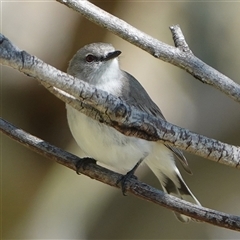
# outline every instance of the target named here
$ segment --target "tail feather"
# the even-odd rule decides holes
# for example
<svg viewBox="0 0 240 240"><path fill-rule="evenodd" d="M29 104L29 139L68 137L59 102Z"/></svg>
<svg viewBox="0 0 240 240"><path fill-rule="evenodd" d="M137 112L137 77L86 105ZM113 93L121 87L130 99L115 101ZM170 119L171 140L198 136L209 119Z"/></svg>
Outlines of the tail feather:
<svg viewBox="0 0 240 240"><path fill-rule="evenodd" d="M176 166L172 166L171 171L169 167L169 169L164 169L164 171L161 169L157 168L155 164L151 164L154 162L148 161L146 163L157 177L159 180L162 186L163 190L167 193L179 198L195 204L201 206L201 205L194 195L192 193L182 178L181 175ZM182 214L175 212L174 213L178 220L185 223L190 221L191 220L196 221L196 220L192 218Z"/></svg>
<svg viewBox="0 0 240 240"><path fill-rule="evenodd" d="M181 152L172 148L167 147L161 143L154 145L153 152L146 158L145 162L156 176L159 180L162 186L163 190L167 193L179 198L198 205L201 205L194 195L192 193L185 183L175 163L175 156L181 157L182 161L185 165L185 169L190 173L191 172L185 158ZM182 222L190 222L191 218L182 214L175 213L176 217Z"/></svg>
<svg viewBox="0 0 240 240"><path fill-rule="evenodd" d="M194 195L192 193L185 183L181 177L181 176L176 175L177 178L179 183L179 186L176 185L172 180L162 173L162 174L164 177L164 181L163 181L159 179L164 191L174 196L192 203L199 205L201 205ZM185 215L175 212L174 213L175 215L178 220L185 223L190 221L191 220L197 221Z"/></svg>

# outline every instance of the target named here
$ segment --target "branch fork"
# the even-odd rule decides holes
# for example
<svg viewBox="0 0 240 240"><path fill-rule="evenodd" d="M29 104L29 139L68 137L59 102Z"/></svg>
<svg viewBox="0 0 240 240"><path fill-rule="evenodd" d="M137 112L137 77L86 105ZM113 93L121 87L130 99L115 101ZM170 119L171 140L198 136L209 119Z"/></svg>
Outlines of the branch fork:
<svg viewBox="0 0 240 240"><path fill-rule="evenodd" d="M58 70L14 46L6 37L0 34L0 63L13 68L36 79L52 93L63 101L90 117L115 128L126 135L142 138L152 141L160 141L217 162L240 169L240 148L194 133L171 124L164 120L156 118L138 110L119 99L84 82ZM167 45L136 29L125 22L98 8L88 1L66 0L56 0L79 12L88 19L97 24L104 27L126 40L164 61L169 62L185 70L199 80L217 88L236 101L240 103L240 86L230 79L206 64L194 56L185 40L183 33L178 25L170 27L175 47ZM137 196L191 217L219 226L240 231L240 217L219 212L189 203L164 193L132 178L125 189ZM37 152L55 161L76 171L76 163L79 158L27 133L0 118L0 128L2 132L15 140ZM121 175L94 164L89 164L86 169L81 168L80 172L90 177L115 187L117 180Z"/></svg>

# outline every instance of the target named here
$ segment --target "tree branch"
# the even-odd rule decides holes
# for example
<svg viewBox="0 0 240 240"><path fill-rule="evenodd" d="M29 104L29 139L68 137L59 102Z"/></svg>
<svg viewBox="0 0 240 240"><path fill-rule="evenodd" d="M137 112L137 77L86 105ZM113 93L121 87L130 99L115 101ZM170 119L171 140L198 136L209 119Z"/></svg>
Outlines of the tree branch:
<svg viewBox="0 0 240 240"><path fill-rule="evenodd" d="M240 156L240 148L191 132L189 130L178 127L170 123L163 119L159 119L153 116L138 110L132 106L130 106L120 99L104 91L99 90L85 82L66 74L43 62L38 58L18 49L6 38L0 34L0 62L4 65L10 66L24 73L41 81L52 93L88 116L94 119L113 127L124 134L129 136L133 136L152 141L161 141L205 158L233 167L240 168L239 162Z"/></svg>
<svg viewBox="0 0 240 240"><path fill-rule="evenodd" d="M236 101L240 103L240 86L232 80L208 65L199 59L189 51L184 51L184 49L175 44L179 40L185 42L184 38L179 26L172 26L170 29L172 33L176 48L166 44L152 37L133 27L124 21L108 13L87 1L71 0L55 0L69 7L78 12L91 21L107 29L122 38L146 51L155 57L172 64L185 70L199 80L204 83L214 86Z"/></svg>
<svg viewBox="0 0 240 240"><path fill-rule="evenodd" d="M115 128L126 135L139 137L152 141L161 141L198 155L233 167L240 168L239 162L240 156L240 148L223 143L219 141L202 136L181 128L137 110L133 107L128 105L120 99L113 96L103 91L97 89L80 80L74 78L48 65L37 58L13 46L9 40L0 34L0 62L4 65L10 66L28 75L38 79L45 87L59 98L71 105L78 110L95 119ZM134 28L125 22L105 12L87 1L56 0L67 5L82 13L88 19L104 27L153 55L155 57L175 65L185 70L204 83L212 85L219 89L240 103L240 86L235 83L230 79L204 63L193 55L186 42L179 26L172 26L170 29L172 33L175 47L170 46L155 39ZM189 203L164 193L136 180L132 179L127 182L126 190L137 196L191 217L203 221L219 226L235 230L240 231L240 217L219 212ZM4 120L0 118L0 129L5 134L33 150L57 162L74 170L79 158L58 148L15 127ZM88 164L85 169L80 169L80 172L90 177L115 187L117 181L121 175L94 164Z"/></svg>
<svg viewBox="0 0 240 240"><path fill-rule="evenodd" d="M136 196L172 210L214 225L238 231L240 231L240 217L220 212L197 205L192 204L188 202L167 194L135 179L129 179L126 184L126 190ZM52 145L14 126L0 117L0 131L21 144L42 155L50 159L75 171L76 171L76 163L81 159L74 155ZM91 163L79 169L79 172L89 177L114 187L121 188L115 184L122 177L122 175L97 165L92 163Z"/></svg>

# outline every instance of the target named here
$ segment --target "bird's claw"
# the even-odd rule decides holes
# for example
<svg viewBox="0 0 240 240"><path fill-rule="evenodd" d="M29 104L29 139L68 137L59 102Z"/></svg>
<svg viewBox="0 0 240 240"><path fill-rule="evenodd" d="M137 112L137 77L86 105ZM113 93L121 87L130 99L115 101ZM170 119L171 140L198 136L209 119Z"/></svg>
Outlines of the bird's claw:
<svg viewBox="0 0 240 240"><path fill-rule="evenodd" d="M78 170L82 169L85 170L87 165L91 163L96 164L96 160L95 160L91 158L85 157L87 158L81 158L80 161L79 159L75 165L76 169L76 172L79 176L80 175L80 171Z"/></svg>
<svg viewBox="0 0 240 240"><path fill-rule="evenodd" d="M135 169L132 169L132 170L128 172L124 175L121 176L119 180L118 178L117 185L121 184L120 185L122 190L122 194L125 196L126 196L127 186L127 182L132 179L137 180L137 177L134 175Z"/></svg>

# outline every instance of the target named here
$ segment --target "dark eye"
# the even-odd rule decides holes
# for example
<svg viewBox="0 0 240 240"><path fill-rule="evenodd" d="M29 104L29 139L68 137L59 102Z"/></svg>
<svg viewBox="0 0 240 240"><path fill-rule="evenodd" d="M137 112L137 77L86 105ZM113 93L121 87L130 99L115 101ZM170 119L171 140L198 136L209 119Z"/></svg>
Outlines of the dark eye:
<svg viewBox="0 0 240 240"><path fill-rule="evenodd" d="M86 60L87 62L91 62L97 59L96 58L96 57L90 54L86 56Z"/></svg>

